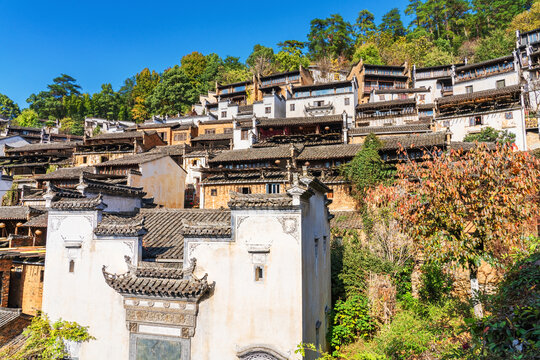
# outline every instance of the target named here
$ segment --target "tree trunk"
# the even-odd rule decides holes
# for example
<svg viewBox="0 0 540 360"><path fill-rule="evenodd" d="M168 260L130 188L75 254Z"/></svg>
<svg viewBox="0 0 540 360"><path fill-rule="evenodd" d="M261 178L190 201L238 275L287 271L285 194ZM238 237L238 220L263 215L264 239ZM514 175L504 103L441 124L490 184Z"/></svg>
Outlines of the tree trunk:
<svg viewBox="0 0 540 360"><path fill-rule="evenodd" d="M472 300L474 307L474 316L477 318L483 318L483 309L482 304L479 299L479 295L480 295L479 291L478 272L478 267L473 263L469 263L470 279L471 292Z"/></svg>

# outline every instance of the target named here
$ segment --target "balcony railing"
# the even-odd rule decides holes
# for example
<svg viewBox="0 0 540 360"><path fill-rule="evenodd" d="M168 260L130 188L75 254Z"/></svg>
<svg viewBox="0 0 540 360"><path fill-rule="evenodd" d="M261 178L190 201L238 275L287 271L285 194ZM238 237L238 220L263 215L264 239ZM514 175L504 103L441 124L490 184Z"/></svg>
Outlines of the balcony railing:
<svg viewBox="0 0 540 360"><path fill-rule="evenodd" d="M539 127L538 118L534 117L529 117L525 119L526 129L532 129L537 128Z"/></svg>

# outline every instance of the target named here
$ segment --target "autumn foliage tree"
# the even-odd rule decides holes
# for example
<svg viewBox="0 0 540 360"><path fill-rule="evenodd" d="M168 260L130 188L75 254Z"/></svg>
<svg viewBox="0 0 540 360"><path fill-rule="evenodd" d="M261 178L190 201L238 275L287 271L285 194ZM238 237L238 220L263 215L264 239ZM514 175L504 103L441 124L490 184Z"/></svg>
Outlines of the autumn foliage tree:
<svg viewBox="0 0 540 360"><path fill-rule="evenodd" d="M482 305L477 299L479 288L477 273L481 260L493 265L503 265L511 262L512 255L524 250L527 245L525 233L526 227L532 218L538 214L538 204L540 161L526 152L516 152L509 146L499 146L490 152L485 144L479 144L468 152L456 151L429 156L429 160L422 162L406 162L398 166L398 179L392 186L378 186L374 199L378 202L390 201L398 204L396 214L405 232L413 239L417 253L422 254L427 262L452 263L461 265L469 269L471 292L475 306L475 315L480 318L483 314Z"/></svg>

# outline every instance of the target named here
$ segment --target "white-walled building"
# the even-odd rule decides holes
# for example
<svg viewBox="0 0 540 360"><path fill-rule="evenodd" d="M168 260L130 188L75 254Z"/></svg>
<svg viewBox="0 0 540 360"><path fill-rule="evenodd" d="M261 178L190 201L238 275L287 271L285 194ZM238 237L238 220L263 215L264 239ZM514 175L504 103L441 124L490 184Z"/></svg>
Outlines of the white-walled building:
<svg viewBox="0 0 540 360"><path fill-rule="evenodd" d="M466 135L478 133L487 126L500 131L506 130L516 136L515 143L519 150L526 150L527 146L522 93L519 84L498 89L487 90L441 98L437 100L437 113L435 119L435 131L449 129L452 135L452 141L463 141Z"/></svg>
<svg viewBox="0 0 540 360"><path fill-rule="evenodd" d="M65 199L49 190L46 196L49 210L43 310L53 321L62 318L89 327L89 331L96 339L84 344L70 344L71 356L81 359L155 359L166 358L203 360L226 359L301 359L294 352L300 342L312 343L327 348L326 335L330 305L330 248L329 215L325 193L329 188L311 177L295 177L292 186L283 194L232 194L228 210L141 209L143 193L138 189L125 187L102 189L80 186L81 195Z"/></svg>

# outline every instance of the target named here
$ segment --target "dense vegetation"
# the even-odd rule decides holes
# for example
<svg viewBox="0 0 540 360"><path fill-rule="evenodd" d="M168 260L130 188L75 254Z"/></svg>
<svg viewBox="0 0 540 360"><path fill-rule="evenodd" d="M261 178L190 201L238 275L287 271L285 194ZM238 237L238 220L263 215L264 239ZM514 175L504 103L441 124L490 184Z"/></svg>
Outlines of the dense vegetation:
<svg viewBox="0 0 540 360"><path fill-rule="evenodd" d="M332 297L335 304L328 339L332 347L330 354L323 352L312 344L301 344L297 352L317 351L323 359L387 360L392 359L534 359L540 349L540 294L539 290L540 270L539 239L530 235L530 222L538 213L537 195L539 190L540 161L530 154L514 151L506 144L491 150L480 144L469 152L425 153L424 162L403 161L390 171L374 152L381 143L372 135L367 144L343 170L343 174L355 183L362 221L359 229L332 228ZM506 275L493 295L489 295L478 286L479 264L490 264L492 268ZM488 131L478 140L489 141L498 140L500 134ZM467 275L470 279L470 290L466 289ZM335 223L346 220L337 217Z"/></svg>
<svg viewBox="0 0 540 360"><path fill-rule="evenodd" d="M62 73L44 90L30 95L27 100L30 111L20 118L20 107L5 95L0 94L0 117L11 119L17 118L17 123L26 126L36 126L40 124L37 119L61 121L63 131L82 134L82 120L86 117L94 117L142 122L153 115L173 115L189 113L192 105L198 101L198 96L214 89L216 82L227 83L250 79L255 74L266 74L294 69L314 63L325 69L342 69L361 59L368 63L394 65L406 62L410 65L428 66L462 61L466 57L471 61L480 61L508 54L515 44L515 30L527 31L540 26L540 0L472 0L412 0L403 12L413 18L410 24L404 24L399 10L395 7L383 16L380 23L376 23L374 15L366 9L360 11L354 23L348 22L340 14L334 14L324 19L313 19L310 23L306 41L288 40L279 43L277 53L273 47L256 44L244 64L237 57L229 56L223 59L216 54L205 55L195 52L184 56L179 63L160 72L146 68L125 80L120 89L114 90L110 83L102 84L100 92L92 94L84 93L73 77Z"/></svg>

